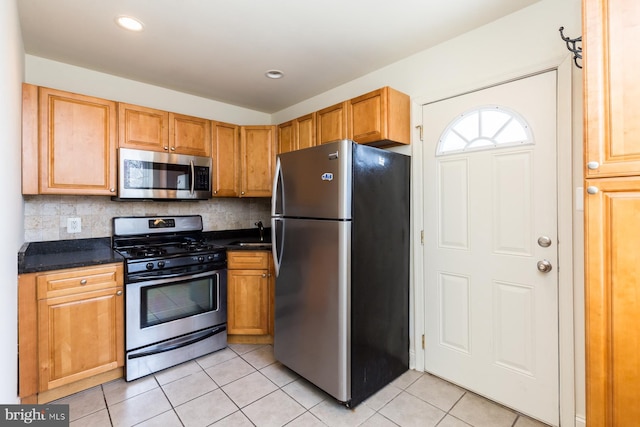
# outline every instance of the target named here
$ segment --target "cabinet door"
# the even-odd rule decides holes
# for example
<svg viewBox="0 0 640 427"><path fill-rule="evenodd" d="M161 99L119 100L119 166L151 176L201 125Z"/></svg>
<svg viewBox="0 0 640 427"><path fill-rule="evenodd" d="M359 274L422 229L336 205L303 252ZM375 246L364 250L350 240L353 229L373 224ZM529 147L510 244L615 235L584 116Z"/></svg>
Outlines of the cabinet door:
<svg viewBox="0 0 640 427"><path fill-rule="evenodd" d="M387 145L380 141L391 141L395 143L409 144L410 140L410 99L407 95L388 87L385 87L349 100L349 111L348 138L362 144L380 143L380 145Z"/></svg>
<svg viewBox="0 0 640 427"><path fill-rule="evenodd" d="M40 300L38 304L38 344L40 372L39 391L44 391L102 373L124 365L124 322L122 286L108 289Z"/></svg>
<svg viewBox="0 0 640 427"><path fill-rule="evenodd" d="M168 130L169 116L167 112L150 108L122 103L118 103L118 110L119 127L118 140L119 147L156 151L165 151L169 150Z"/></svg>
<svg viewBox="0 0 640 427"><path fill-rule="evenodd" d="M270 330L269 319L269 270L228 270L228 334L263 335L268 334Z"/></svg>
<svg viewBox="0 0 640 427"><path fill-rule="evenodd" d="M169 143L170 151L180 154L209 157L211 154L211 125L209 120L201 118L189 116L173 113L169 113Z"/></svg>
<svg viewBox="0 0 640 427"><path fill-rule="evenodd" d="M39 194L111 195L115 193L116 185L116 104L111 101L45 88L39 88L39 151L40 171ZM35 165L24 165L31 168Z"/></svg>
<svg viewBox="0 0 640 427"><path fill-rule="evenodd" d="M590 426L621 426L636 425L640 416L640 387L640 359L637 354L640 347L640 280L640 177L624 178L592 179L586 184L593 194L587 194L585 199L586 259L585 295L586 307L586 384L587 418Z"/></svg>
<svg viewBox="0 0 640 427"><path fill-rule="evenodd" d="M638 84L637 71L640 67L640 55L629 53L636 51L640 41L640 3L636 0L585 0L583 6L584 12L584 62L585 156L585 177L621 176L638 175L640 170L640 89Z"/></svg>
<svg viewBox="0 0 640 427"><path fill-rule="evenodd" d="M285 123L278 125L278 154L292 151L297 150L297 145L295 135L295 120L292 120Z"/></svg>
<svg viewBox="0 0 640 427"><path fill-rule="evenodd" d="M348 138L347 123L348 123L347 116L347 101L319 110L316 114L316 141L318 145L334 141Z"/></svg>
<svg viewBox="0 0 640 427"><path fill-rule="evenodd" d="M295 131L297 144L297 149L302 149L314 146L316 145L316 113L312 113L296 119L296 127Z"/></svg>
<svg viewBox="0 0 640 427"><path fill-rule="evenodd" d="M241 126L241 197L270 197L272 192L272 182L274 170L275 152L276 147L275 138L275 126Z"/></svg>
<svg viewBox="0 0 640 427"><path fill-rule="evenodd" d="M213 141L212 146L213 170L212 174L213 180L213 197L238 197L240 193L239 189L240 181L240 157L239 126L221 122L213 122L212 127Z"/></svg>

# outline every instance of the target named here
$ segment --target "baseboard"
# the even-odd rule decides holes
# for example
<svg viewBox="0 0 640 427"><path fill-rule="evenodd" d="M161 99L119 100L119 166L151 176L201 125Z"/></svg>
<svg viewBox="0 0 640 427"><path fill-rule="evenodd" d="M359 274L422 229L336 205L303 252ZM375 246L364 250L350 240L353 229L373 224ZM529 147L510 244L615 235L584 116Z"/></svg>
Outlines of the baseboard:
<svg viewBox="0 0 640 427"><path fill-rule="evenodd" d="M578 416L576 416L575 423L575 427L586 427L586 419L582 417Z"/></svg>

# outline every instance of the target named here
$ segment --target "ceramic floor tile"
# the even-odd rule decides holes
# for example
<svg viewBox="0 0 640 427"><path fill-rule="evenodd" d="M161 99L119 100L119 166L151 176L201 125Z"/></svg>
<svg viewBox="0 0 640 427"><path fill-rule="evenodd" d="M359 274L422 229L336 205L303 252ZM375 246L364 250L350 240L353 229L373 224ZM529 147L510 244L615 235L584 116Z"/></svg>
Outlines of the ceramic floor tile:
<svg viewBox="0 0 640 427"><path fill-rule="evenodd" d="M242 408L276 390L278 387L262 374L258 372L254 372L240 379L223 386L222 389L232 400L238 407Z"/></svg>
<svg viewBox="0 0 640 427"><path fill-rule="evenodd" d="M429 427L436 426L444 417L446 413L441 410L406 392L402 392L395 398L380 410L379 413L399 425L405 427Z"/></svg>
<svg viewBox="0 0 640 427"><path fill-rule="evenodd" d="M320 403L329 397L326 393L315 386L303 378L298 378L298 379L288 384L281 389L299 403L308 409Z"/></svg>
<svg viewBox="0 0 640 427"><path fill-rule="evenodd" d="M248 352L253 351L265 346L265 344L228 344L228 347L238 354L241 355Z"/></svg>
<svg viewBox="0 0 640 427"><path fill-rule="evenodd" d="M217 384L203 371L200 371L187 376L162 386L162 388L169 400L174 407L182 404L190 400L205 394L218 388Z"/></svg>
<svg viewBox="0 0 640 427"><path fill-rule="evenodd" d="M439 378L428 374L424 374L407 388L406 391L411 394L441 409L446 412L450 410L461 397L465 394L465 390Z"/></svg>
<svg viewBox="0 0 640 427"><path fill-rule="evenodd" d="M228 347L209 354L196 359L196 362L203 368L201 369L206 369L231 359L237 357L237 353L236 353Z"/></svg>
<svg viewBox="0 0 640 427"><path fill-rule="evenodd" d="M383 416L377 413L371 417L359 426L362 427L398 427L395 423Z"/></svg>
<svg viewBox="0 0 640 427"><path fill-rule="evenodd" d="M174 367L163 370L156 373L154 375L160 385L163 385L197 372L202 371L202 368L194 361L188 361L190 362L183 363Z"/></svg>
<svg viewBox="0 0 640 427"><path fill-rule="evenodd" d="M276 362L276 360L273 354L273 347L269 345L260 348L253 351L242 354L242 358L253 366L258 370L263 368Z"/></svg>
<svg viewBox="0 0 640 427"><path fill-rule="evenodd" d="M326 427L326 425L313 415L309 412L306 412L301 415L286 425L286 427Z"/></svg>
<svg viewBox="0 0 640 427"><path fill-rule="evenodd" d="M473 427L468 424L450 415L446 415L444 419L439 423L437 427Z"/></svg>
<svg viewBox="0 0 640 427"><path fill-rule="evenodd" d="M414 382L424 374L414 370L408 370L397 378L391 382L391 384L403 390Z"/></svg>
<svg viewBox="0 0 640 427"><path fill-rule="evenodd" d="M539 421L532 419L523 415L519 415L519 416L514 425L514 427L548 427L548 424L543 423Z"/></svg>
<svg viewBox="0 0 640 427"><path fill-rule="evenodd" d="M514 424L517 414L510 410L498 404L468 391L457 404L451 409L450 414L476 427L510 427Z"/></svg>
<svg viewBox="0 0 640 427"><path fill-rule="evenodd" d="M350 427L359 425L375 414L374 410L365 405L359 405L354 408L348 408L340 404L334 400L324 400L324 401L310 409L310 412L327 425L333 427Z"/></svg>
<svg viewBox="0 0 640 427"><path fill-rule="evenodd" d="M396 386L389 384L383 388L362 403L377 411L385 405L403 391Z"/></svg>
<svg viewBox="0 0 640 427"><path fill-rule="evenodd" d="M258 427L277 427L282 426L293 420L305 412L305 410L302 406L281 390L278 390L249 405L242 410L245 415Z"/></svg>
<svg viewBox="0 0 640 427"><path fill-rule="evenodd" d="M156 388L114 405L109 408L113 425L117 427L131 426L150 419L158 415L171 409L171 405L160 388Z"/></svg>
<svg viewBox="0 0 640 427"><path fill-rule="evenodd" d="M182 424L179 419L177 415L173 410L169 410L137 425L134 427L182 427Z"/></svg>
<svg viewBox="0 0 640 427"><path fill-rule="evenodd" d="M52 402L55 404L68 404L70 408L69 411L70 422L107 408L105 402L101 386L97 386L86 390Z"/></svg>
<svg viewBox="0 0 640 427"><path fill-rule="evenodd" d="M206 373L221 387L227 384L252 373L257 371L251 365L238 356L234 358L226 361L205 370Z"/></svg>
<svg viewBox="0 0 640 427"><path fill-rule="evenodd" d="M158 384L153 374L130 382L126 382L123 378L103 384L104 395L108 406L112 405L160 386Z"/></svg>
<svg viewBox="0 0 640 427"><path fill-rule="evenodd" d="M292 371L290 369L278 362L276 362L259 370L260 372L267 377L278 386L282 387L299 378L299 375Z"/></svg>
<svg viewBox="0 0 640 427"><path fill-rule="evenodd" d="M89 426L94 427L111 427L111 422L108 411L107 409L103 409L81 418L77 419L69 423L69 427L85 427Z"/></svg>
<svg viewBox="0 0 640 427"><path fill-rule="evenodd" d="M238 411L212 424L212 426L221 427L254 427L253 423L240 411Z"/></svg>
<svg viewBox="0 0 640 427"><path fill-rule="evenodd" d="M188 402L175 408L176 413L185 427L202 427L207 426L226 417L234 412L238 411L238 407L219 389L213 391Z"/></svg>

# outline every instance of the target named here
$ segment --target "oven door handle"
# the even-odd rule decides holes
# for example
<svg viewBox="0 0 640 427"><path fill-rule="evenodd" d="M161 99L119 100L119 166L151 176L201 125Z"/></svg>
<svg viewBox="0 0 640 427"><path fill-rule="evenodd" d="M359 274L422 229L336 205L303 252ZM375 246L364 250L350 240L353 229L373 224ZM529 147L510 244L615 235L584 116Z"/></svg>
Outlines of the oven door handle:
<svg viewBox="0 0 640 427"><path fill-rule="evenodd" d="M227 330L226 325L222 325L209 330L198 333L193 337L184 337L172 340L152 347L147 350L137 353L131 354L126 357L129 359L133 359L152 355L174 350L191 345L204 340Z"/></svg>
<svg viewBox="0 0 640 427"><path fill-rule="evenodd" d="M163 284L176 281L172 279L177 277L181 279L186 281L210 276L214 276L221 273L222 269L218 270L214 270L201 273L186 275L180 273L165 275L158 279L154 280L146 280L149 276L140 275L135 278L138 279L145 279L143 280L136 280L128 283L128 285L138 285L147 286L154 285Z"/></svg>

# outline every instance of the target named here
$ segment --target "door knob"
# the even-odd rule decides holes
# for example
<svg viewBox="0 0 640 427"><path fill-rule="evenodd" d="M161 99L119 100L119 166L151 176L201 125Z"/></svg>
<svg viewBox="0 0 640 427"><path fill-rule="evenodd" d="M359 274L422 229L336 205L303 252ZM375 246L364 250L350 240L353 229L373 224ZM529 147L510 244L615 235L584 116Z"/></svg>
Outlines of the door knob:
<svg viewBox="0 0 640 427"><path fill-rule="evenodd" d="M541 247L549 247L552 243L551 239L547 236L540 236L537 241L538 245Z"/></svg>
<svg viewBox="0 0 640 427"><path fill-rule="evenodd" d="M552 269L552 265L548 260L544 259L537 262L537 268L540 272L547 273L551 271Z"/></svg>

